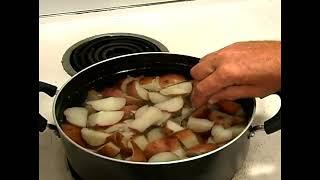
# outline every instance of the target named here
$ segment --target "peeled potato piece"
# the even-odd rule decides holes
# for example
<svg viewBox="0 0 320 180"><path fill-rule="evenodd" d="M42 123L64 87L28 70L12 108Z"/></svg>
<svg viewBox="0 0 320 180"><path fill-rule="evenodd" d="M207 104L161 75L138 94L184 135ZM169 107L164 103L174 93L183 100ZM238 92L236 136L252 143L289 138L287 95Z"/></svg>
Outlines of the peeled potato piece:
<svg viewBox="0 0 320 180"><path fill-rule="evenodd" d="M120 148L113 143L111 142L109 142L103 146L98 152L99 153L108 157L114 157L118 154L120 153Z"/></svg>
<svg viewBox="0 0 320 180"><path fill-rule="evenodd" d="M163 95L179 95L190 94L192 90L192 83L190 82L184 82L171 86L167 87L159 91Z"/></svg>
<svg viewBox="0 0 320 180"><path fill-rule="evenodd" d="M138 109L137 110L135 113L135 119L140 118L138 117L142 117L141 116L149 107L150 106L147 105L143 106Z"/></svg>
<svg viewBox="0 0 320 180"><path fill-rule="evenodd" d="M142 87L141 86L138 81L133 81L129 83L127 87L127 94L130 96L134 96L132 97L139 98L144 100L148 100L148 91L146 90Z"/></svg>
<svg viewBox="0 0 320 180"><path fill-rule="evenodd" d="M114 157L116 159L123 160L121 156L121 154L119 154Z"/></svg>
<svg viewBox="0 0 320 180"><path fill-rule="evenodd" d="M161 128L155 128L151 130L147 133L147 138L149 142L153 142L154 141L165 137L165 134L163 133Z"/></svg>
<svg viewBox="0 0 320 180"><path fill-rule="evenodd" d="M98 146L102 145L106 142L106 138L110 136L110 134L93 130L86 128L82 128L81 131L81 135L84 141L91 146Z"/></svg>
<svg viewBox="0 0 320 180"><path fill-rule="evenodd" d="M211 134L213 138L213 141L217 143L221 143L226 142L232 139L232 134L233 136L232 130L228 129L226 129L221 125L217 125L213 126L213 127L211 131Z"/></svg>
<svg viewBox="0 0 320 180"><path fill-rule="evenodd" d="M72 140L83 147L85 147L86 143L83 140L81 136L81 128L68 123L65 123L61 125L63 132Z"/></svg>
<svg viewBox="0 0 320 180"><path fill-rule="evenodd" d="M148 109L143 112L140 117L135 119L129 126L131 128L140 131L138 132L143 132L149 127L154 124L158 121L162 119L163 117L163 113L157 108L150 106L152 107L148 107Z"/></svg>
<svg viewBox="0 0 320 180"><path fill-rule="evenodd" d="M142 151L145 150L145 149L149 142L148 141L144 135L141 135L134 137L133 140L135 143Z"/></svg>
<svg viewBox="0 0 320 180"><path fill-rule="evenodd" d="M125 123L117 123L119 124L115 124L111 126L104 130L102 130L106 133L112 133L114 132L123 130L123 129L128 127L129 126Z"/></svg>
<svg viewBox="0 0 320 180"><path fill-rule="evenodd" d="M187 117L191 115L193 109L191 108L186 107L182 108L181 112L181 116L179 116L175 118L174 118L170 120L178 124L179 125L181 125L183 120L187 118Z"/></svg>
<svg viewBox="0 0 320 180"><path fill-rule="evenodd" d="M170 134L186 129L182 127L178 124L170 120L169 119L166 123L165 127L164 128L164 132L165 130L166 134L170 135Z"/></svg>
<svg viewBox="0 0 320 180"><path fill-rule="evenodd" d="M190 148L199 144L199 142L196 135L189 129L186 129L179 131L174 134L173 135L178 138L183 145L187 148Z"/></svg>
<svg viewBox="0 0 320 180"><path fill-rule="evenodd" d="M158 76L156 77L145 77L141 78L139 82L143 88L148 90L151 91L159 91L161 88L159 82L159 78Z"/></svg>
<svg viewBox="0 0 320 180"><path fill-rule="evenodd" d="M87 125L90 127L99 126L109 126L118 123L122 118L124 114L124 112L122 111L100 111L100 112L92 114L88 117Z"/></svg>
<svg viewBox="0 0 320 180"><path fill-rule="evenodd" d="M69 123L79 127L86 127L87 121L88 110L86 108L82 107L73 107L71 108L67 108L64 112L65 117L66 115L66 119Z"/></svg>
<svg viewBox="0 0 320 180"><path fill-rule="evenodd" d="M151 157L148 161L149 162L164 162L178 160L180 159L177 155L171 152L163 152L156 154Z"/></svg>
<svg viewBox="0 0 320 180"><path fill-rule="evenodd" d="M91 105L87 104L85 104L85 107L88 111L88 115L90 115L97 112Z"/></svg>
<svg viewBox="0 0 320 180"><path fill-rule="evenodd" d="M95 110L100 111L115 111L119 110L124 107L126 103L126 99L121 97L108 97L110 98L106 98L92 101L85 102L88 104L92 106Z"/></svg>
<svg viewBox="0 0 320 180"><path fill-rule="evenodd" d="M166 123L168 119L172 116L172 114L164 111L162 111L163 117L163 118L155 123L157 126L161 126Z"/></svg>
<svg viewBox="0 0 320 180"><path fill-rule="evenodd" d="M170 97L163 95L157 92L148 92L148 95L151 102L155 104L163 102L170 99Z"/></svg>
<svg viewBox="0 0 320 180"><path fill-rule="evenodd" d="M177 74L164 74L166 75L161 75L159 78L159 83L161 88L164 88L170 86L186 81L185 77L183 75Z"/></svg>
<svg viewBox="0 0 320 180"><path fill-rule="evenodd" d="M243 130L244 132L244 130L246 126L240 125L235 125L237 126L233 126L229 128L228 129L232 131L232 138L234 138L239 135Z"/></svg>
<svg viewBox="0 0 320 180"><path fill-rule="evenodd" d="M153 105L161 110L163 110L169 112L175 112L179 110L183 107L184 102L182 97L181 96L175 97L163 102L159 103L155 105Z"/></svg>
<svg viewBox="0 0 320 180"><path fill-rule="evenodd" d="M175 154L180 158L182 159L186 157L186 152L181 146L176 149L171 151L171 152Z"/></svg>
<svg viewBox="0 0 320 180"><path fill-rule="evenodd" d="M213 140L212 136L211 136L207 139L207 143L210 143L215 144L215 142Z"/></svg>
<svg viewBox="0 0 320 180"><path fill-rule="evenodd" d="M197 145L191 148L186 151L186 156L190 157L200 155L211 151L219 147L215 144L200 144L198 145Z"/></svg>
<svg viewBox="0 0 320 180"><path fill-rule="evenodd" d="M190 117L189 118L187 125L187 128L191 129L194 132L199 132L197 133L206 132L210 130L211 130L212 127L214 123L213 122L206 119Z"/></svg>

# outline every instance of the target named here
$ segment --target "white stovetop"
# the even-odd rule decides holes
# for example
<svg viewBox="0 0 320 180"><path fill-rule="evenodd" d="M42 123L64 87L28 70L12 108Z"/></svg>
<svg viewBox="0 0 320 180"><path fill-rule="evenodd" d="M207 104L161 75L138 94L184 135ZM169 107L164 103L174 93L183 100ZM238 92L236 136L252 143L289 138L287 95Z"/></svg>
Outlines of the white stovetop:
<svg viewBox="0 0 320 180"><path fill-rule="evenodd" d="M193 1L127 9L78 15L50 17L52 18L40 18L39 39L40 48L39 57L39 80L61 87L70 77L62 68L61 61L64 52L75 43L85 38L100 34L120 32L141 34L158 40L168 48L170 52L184 54L199 57L237 41L248 40L281 40L281 0L198 0ZM271 135L267 136L264 132L260 132L252 139L248 157L243 167L233 180L255 179L264 180L280 180L280 141L281 131ZM66 169L63 152L60 142L51 131L47 131L39 134L40 167L39 172L40 180L68 180L69 175ZM270 117L278 107L279 101L271 96L264 101L259 101L257 108L256 124L261 123L266 117ZM52 98L40 93L39 101L40 113L52 123L51 109L52 105Z"/></svg>

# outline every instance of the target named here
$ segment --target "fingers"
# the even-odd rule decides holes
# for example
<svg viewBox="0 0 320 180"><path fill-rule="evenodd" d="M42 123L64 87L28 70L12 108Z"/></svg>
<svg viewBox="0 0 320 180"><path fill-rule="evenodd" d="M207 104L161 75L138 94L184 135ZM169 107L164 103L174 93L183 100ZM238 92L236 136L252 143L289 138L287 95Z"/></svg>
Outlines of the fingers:
<svg viewBox="0 0 320 180"><path fill-rule="evenodd" d="M208 102L209 97L207 96L203 96L202 94L198 93L195 92L197 91L194 91L191 97L191 102L193 107L197 108L204 104Z"/></svg>
<svg viewBox="0 0 320 180"><path fill-rule="evenodd" d="M224 68L219 68L213 73L201 81L195 86L194 91L191 98L192 105L197 108L198 107L208 102L210 96L220 91L220 90L233 84L234 80L235 79L231 77L233 76L228 75L228 72L225 72Z"/></svg>
<svg viewBox="0 0 320 180"><path fill-rule="evenodd" d="M234 100L243 98L262 97L266 96L269 93L264 91L266 90L253 86L247 85L243 85L241 86L230 86L226 88L223 89L217 93L216 93L210 97L209 102L211 104L213 104L221 100Z"/></svg>
<svg viewBox="0 0 320 180"><path fill-rule="evenodd" d="M193 79L201 81L199 80L201 80L208 76L215 71L219 64L222 58L214 53L211 53L202 58L198 64L191 69L191 74L193 78Z"/></svg>
<svg viewBox="0 0 320 180"><path fill-rule="evenodd" d="M219 67L215 72L208 76L204 79L198 83L196 88L195 93L196 94L198 93L203 95L204 96L209 96L216 93L222 89L229 86L234 84L237 77L233 77L233 74L224 67Z"/></svg>

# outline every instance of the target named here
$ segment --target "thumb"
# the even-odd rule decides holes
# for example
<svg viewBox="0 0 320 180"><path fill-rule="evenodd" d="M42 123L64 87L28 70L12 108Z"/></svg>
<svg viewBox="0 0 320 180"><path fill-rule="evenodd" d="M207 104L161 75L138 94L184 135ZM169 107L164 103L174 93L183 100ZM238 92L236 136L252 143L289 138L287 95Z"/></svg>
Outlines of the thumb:
<svg viewBox="0 0 320 180"><path fill-rule="evenodd" d="M231 86L227 87L211 96L208 103L213 104L221 100L234 100L243 98L262 97L268 95L264 89L253 86L247 85L245 85L241 86Z"/></svg>

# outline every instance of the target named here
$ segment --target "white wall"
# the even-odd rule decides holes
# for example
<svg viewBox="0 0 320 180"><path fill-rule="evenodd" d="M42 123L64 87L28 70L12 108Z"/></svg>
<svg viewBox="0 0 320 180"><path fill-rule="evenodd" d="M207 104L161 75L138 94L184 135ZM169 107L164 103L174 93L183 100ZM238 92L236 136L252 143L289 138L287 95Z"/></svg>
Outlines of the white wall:
<svg viewBox="0 0 320 180"><path fill-rule="evenodd" d="M39 15L46 15L50 14L63 13L75 11L91 10L92 9L107 8L132 5L141 4L160 2L164 2L173 1L171 0L39 0Z"/></svg>

